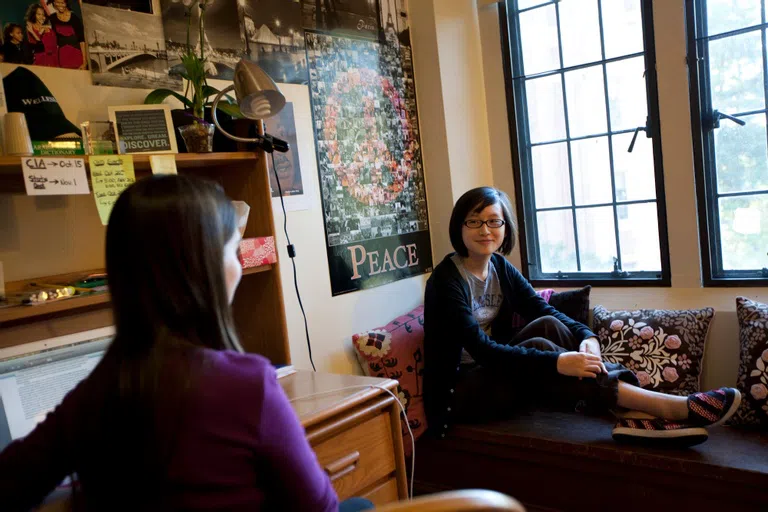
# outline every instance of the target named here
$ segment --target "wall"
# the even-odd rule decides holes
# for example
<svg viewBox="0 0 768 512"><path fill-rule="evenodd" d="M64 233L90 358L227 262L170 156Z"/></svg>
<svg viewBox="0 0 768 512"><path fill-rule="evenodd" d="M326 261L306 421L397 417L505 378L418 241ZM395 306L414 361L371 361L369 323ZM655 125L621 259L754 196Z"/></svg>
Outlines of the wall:
<svg viewBox="0 0 768 512"><path fill-rule="evenodd" d="M695 198L692 139L689 104L684 5L684 0L653 2L656 42L660 116L672 276L672 288L593 288L592 304L601 304L610 309L662 308L683 309L709 306L716 308L717 314L710 331L704 363L703 382L708 387L734 384L737 376L739 348L738 339L738 325L735 312L735 297L741 295L767 302L768 292L766 288L701 288L697 211ZM505 88L499 38L499 21L497 7L493 2L481 1L477 18L480 26L486 102L476 105L488 112L488 118L494 182L514 197L506 111L503 116L498 105L504 104ZM512 255L511 262L519 264L519 255ZM476 5L476 0L466 0L466 5Z"/></svg>

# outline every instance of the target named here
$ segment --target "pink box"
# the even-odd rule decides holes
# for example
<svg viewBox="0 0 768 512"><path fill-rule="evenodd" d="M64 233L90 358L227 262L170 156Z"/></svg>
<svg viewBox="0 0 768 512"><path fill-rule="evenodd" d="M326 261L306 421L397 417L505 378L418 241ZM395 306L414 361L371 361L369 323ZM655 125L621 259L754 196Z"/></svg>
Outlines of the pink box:
<svg viewBox="0 0 768 512"><path fill-rule="evenodd" d="M274 239L271 235L267 237L259 237L242 239L240 243L240 253L239 258L243 268L250 268L277 263L277 259Z"/></svg>

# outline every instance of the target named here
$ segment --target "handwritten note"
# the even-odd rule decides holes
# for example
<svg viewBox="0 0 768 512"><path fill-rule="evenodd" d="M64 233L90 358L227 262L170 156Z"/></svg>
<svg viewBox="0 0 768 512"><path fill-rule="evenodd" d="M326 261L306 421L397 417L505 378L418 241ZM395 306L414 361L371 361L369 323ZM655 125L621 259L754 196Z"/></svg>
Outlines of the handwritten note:
<svg viewBox="0 0 768 512"><path fill-rule="evenodd" d="M153 174L177 174L177 171L175 159L175 155L150 155L150 163Z"/></svg>
<svg viewBox="0 0 768 512"><path fill-rule="evenodd" d="M59 195L90 194L88 183L84 159L60 158L23 157L21 161L25 186L28 195Z"/></svg>
<svg viewBox="0 0 768 512"><path fill-rule="evenodd" d="M103 225L107 225L111 211L120 194L129 186L135 182L133 157L129 155L106 155L102 156L90 156L91 179L94 191L94 195L98 211Z"/></svg>

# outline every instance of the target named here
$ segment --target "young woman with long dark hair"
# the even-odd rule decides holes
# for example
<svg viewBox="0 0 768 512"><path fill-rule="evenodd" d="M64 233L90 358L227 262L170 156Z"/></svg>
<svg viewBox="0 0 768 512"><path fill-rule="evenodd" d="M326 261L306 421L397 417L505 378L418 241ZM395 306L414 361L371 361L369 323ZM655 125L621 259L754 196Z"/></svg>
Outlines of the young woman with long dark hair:
<svg viewBox="0 0 768 512"><path fill-rule="evenodd" d="M106 237L106 261L117 335L99 364L31 434L7 447L0 455L0 508L5 511L26 510L40 502L67 475L76 474L75 508L90 510L293 510L336 511L337 497L326 474L321 469L269 360L240 350L230 308L242 271L237 255L239 243L234 206L218 186L202 180L183 176L156 176L140 180L121 194L110 216Z"/></svg>
<svg viewBox="0 0 768 512"><path fill-rule="evenodd" d="M425 295L425 356L424 397L430 430L444 437L451 421L476 421L492 418L502 418L524 405L549 405L594 412L603 412L619 407L642 413L620 419L613 432L616 439L665 439L677 444L694 444L708 439L704 428L724 423L738 408L741 398L738 389L725 388L684 397L662 394L641 388L635 374L621 365L602 361L598 340L589 328L571 319L548 304L538 295L521 273L503 257L513 250L517 233L507 194L495 188L481 187L466 192L455 204L449 224L450 239L455 252L448 255L435 269L427 283ZM517 312L530 323L519 332L514 333L512 317Z"/></svg>
<svg viewBox="0 0 768 512"><path fill-rule="evenodd" d="M58 67L58 56L57 39L43 7L38 3L31 3L28 8L25 16L26 24L27 43L32 51L33 59L33 64L43 66Z"/></svg>

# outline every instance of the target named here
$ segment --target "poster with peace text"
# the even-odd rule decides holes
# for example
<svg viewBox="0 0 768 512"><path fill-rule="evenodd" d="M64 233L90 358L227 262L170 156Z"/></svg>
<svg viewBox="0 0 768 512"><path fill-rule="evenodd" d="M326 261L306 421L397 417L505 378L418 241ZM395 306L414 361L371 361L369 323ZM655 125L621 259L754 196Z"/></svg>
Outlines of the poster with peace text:
<svg viewBox="0 0 768 512"><path fill-rule="evenodd" d="M310 92L318 158L318 168L332 290L333 296L382 285L433 270L426 196L410 50L404 46L382 45L377 42L306 32L306 42L310 79Z"/></svg>

